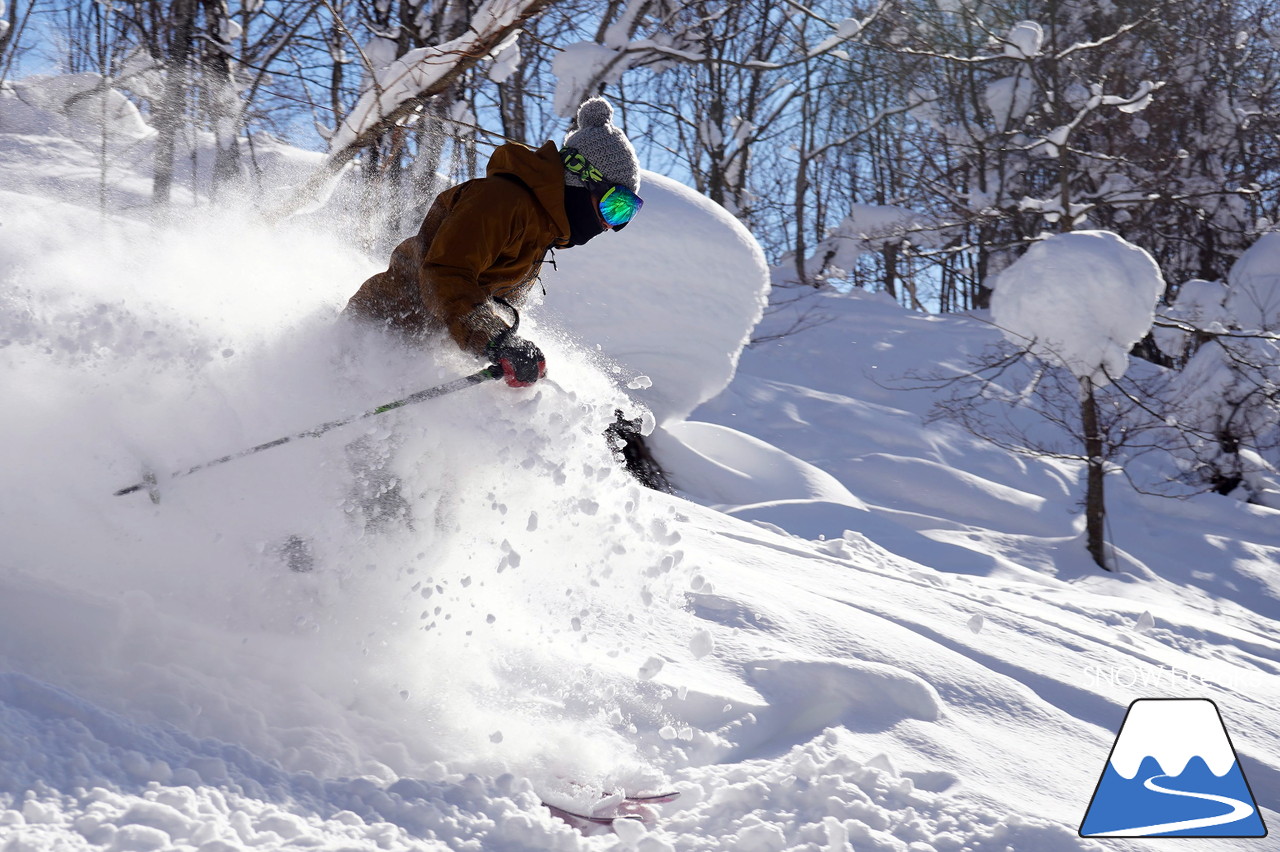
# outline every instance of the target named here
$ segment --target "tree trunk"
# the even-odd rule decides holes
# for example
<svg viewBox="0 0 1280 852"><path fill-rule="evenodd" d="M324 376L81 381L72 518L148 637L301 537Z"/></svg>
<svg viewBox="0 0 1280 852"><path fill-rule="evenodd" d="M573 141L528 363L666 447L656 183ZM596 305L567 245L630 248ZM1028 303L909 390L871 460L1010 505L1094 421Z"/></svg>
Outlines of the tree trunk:
<svg viewBox="0 0 1280 852"><path fill-rule="evenodd" d="M525 71L522 63L505 82L498 84L499 106L503 128L503 132L507 139L526 142L528 137L526 109Z"/></svg>
<svg viewBox="0 0 1280 852"><path fill-rule="evenodd" d="M1112 570L1107 563L1105 547L1104 444L1100 429L1098 411L1093 382L1088 378L1081 378L1082 421L1087 459L1087 481L1085 502L1087 547L1096 564L1105 570Z"/></svg>
<svg viewBox="0 0 1280 852"><path fill-rule="evenodd" d="M203 66L209 112L214 131L215 153L212 175L212 197L216 200L229 189L234 190L244 180L239 138L245 115L245 109L236 80L234 58L228 44L222 42L222 30L231 19L224 3L206 1L204 6L208 40L203 56Z"/></svg>
<svg viewBox="0 0 1280 852"><path fill-rule="evenodd" d="M802 284L817 285L809 280L806 268L807 250L805 235L804 220L805 193L808 187L807 172L807 161L802 153L798 161L794 185L794 196L793 200L795 236L794 247L794 265L797 281Z"/></svg>
<svg viewBox="0 0 1280 852"><path fill-rule="evenodd" d="M187 90L187 67L191 55L197 0L174 0L172 7L172 32L166 58L165 88L155 119L157 131L152 200L153 208L161 212L169 206L173 181L176 137L182 121Z"/></svg>
<svg viewBox="0 0 1280 852"><path fill-rule="evenodd" d="M884 290L896 301L898 297L896 286L898 275L898 256L900 248L896 242L884 246L883 252L885 269L884 278Z"/></svg>
<svg viewBox="0 0 1280 852"><path fill-rule="evenodd" d="M812 147L812 132L811 107L807 93L802 99L801 111L802 123L800 133L801 137L794 183L793 211L795 232L794 245L794 264L798 283L819 287L818 282L809 280L806 264L808 250L805 231L805 198L809 187L808 172L809 158L807 153ZM804 82L808 93L808 79Z"/></svg>

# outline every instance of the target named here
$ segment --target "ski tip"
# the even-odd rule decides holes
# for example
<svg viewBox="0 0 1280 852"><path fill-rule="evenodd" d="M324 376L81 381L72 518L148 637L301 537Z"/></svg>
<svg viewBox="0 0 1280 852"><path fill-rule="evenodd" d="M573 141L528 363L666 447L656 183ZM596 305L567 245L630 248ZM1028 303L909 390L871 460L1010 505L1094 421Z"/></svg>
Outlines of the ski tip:
<svg viewBox="0 0 1280 852"><path fill-rule="evenodd" d="M626 795L625 800L629 802L640 804L662 804L676 801L681 795L680 791L673 791L648 794L642 794Z"/></svg>

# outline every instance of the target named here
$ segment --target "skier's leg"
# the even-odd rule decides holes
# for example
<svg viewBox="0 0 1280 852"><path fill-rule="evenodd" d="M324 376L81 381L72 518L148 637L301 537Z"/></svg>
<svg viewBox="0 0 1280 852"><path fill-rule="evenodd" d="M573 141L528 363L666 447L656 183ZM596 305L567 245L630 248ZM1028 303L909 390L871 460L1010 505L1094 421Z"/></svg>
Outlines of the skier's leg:
<svg viewBox="0 0 1280 852"><path fill-rule="evenodd" d="M382 531L399 522L413 528L410 505L402 493L400 479L389 469L395 449L390 440L378 441L363 435L346 446L346 455L353 482L349 497L350 510L359 512L368 531Z"/></svg>

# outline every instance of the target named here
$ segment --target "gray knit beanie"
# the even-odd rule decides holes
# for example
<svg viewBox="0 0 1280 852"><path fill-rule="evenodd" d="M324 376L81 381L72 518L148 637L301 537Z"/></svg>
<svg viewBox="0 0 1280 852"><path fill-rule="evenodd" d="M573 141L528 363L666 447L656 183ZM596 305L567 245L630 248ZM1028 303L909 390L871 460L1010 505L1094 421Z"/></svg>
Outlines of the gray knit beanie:
<svg viewBox="0 0 1280 852"><path fill-rule="evenodd" d="M639 191L639 164L635 150L622 131L612 124L613 108L603 97L593 97L582 103L564 141L563 147L577 149L608 181L627 187L633 192ZM571 186L586 186L580 177L566 170L565 183Z"/></svg>

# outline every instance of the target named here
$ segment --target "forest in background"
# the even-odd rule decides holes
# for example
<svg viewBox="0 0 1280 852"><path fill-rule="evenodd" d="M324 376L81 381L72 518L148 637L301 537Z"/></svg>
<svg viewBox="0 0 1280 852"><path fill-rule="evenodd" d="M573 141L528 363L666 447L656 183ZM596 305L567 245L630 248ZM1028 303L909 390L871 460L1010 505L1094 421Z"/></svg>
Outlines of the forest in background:
<svg viewBox="0 0 1280 852"><path fill-rule="evenodd" d="M1122 346L1161 368L1071 376L1052 349L1098 335L1121 310L1123 282L1104 269L1087 281L1071 281L1077 258L1005 276L1058 282L1033 312L1060 341L1005 332L1007 347L974 357L958 374L915 377L950 389L938 413L1011 450L1087 463L1086 511L1094 560L1104 567L1102 478L1150 452L1173 458L1137 485L1160 493L1210 490L1269 505L1280 500L1280 274L1274 272L1280 252L1280 0L1057 0L999 3L976 0L875 0L861 3L671 0L298 0L0 0L0 85L36 74L61 74L62 112L101 129L104 182L110 110L132 109L150 127L139 138L152 158L151 214L161 222L179 185L199 203L254 203L269 221L316 205L340 173L355 181L359 244L378 257L417 225L442 186L479 175L496 144L561 139L578 104L595 93L609 97L644 166L688 183L735 215L758 239L773 270L772 310L823 287L883 292L908 309L944 312L991 308L994 282L1050 236L1077 231L1109 231L1152 258L1158 315L1139 305L1143 333ZM268 138L319 153L320 165L283 200L263 194L257 149ZM1057 430L1048 441L1020 418L1029 410ZM788 334L824 319L803 314Z"/></svg>
<svg viewBox="0 0 1280 852"><path fill-rule="evenodd" d="M1154 255L1174 296L1183 281L1223 278L1233 261L1279 219L1280 37L1275 0L1058 0L990 3L979 0L883 0L853 4L788 0L453 0L0 0L0 81L26 73L92 74L133 101L157 131L153 204L163 209L182 170L173 164L182 134L212 132L218 143L207 198L254 182L254 135L265 134L330 155L330 171L355 162L364 180L374 227L393 236L413 227L440 180L473 177L495 144L561 139L576 103L596 92L611 98L646 167L686 181L733 212L760 240L781 284L854 286L887 292L908 307L945 311L987 306L989 280L1043 233L1085 228L1110 229Z"/></svg>

